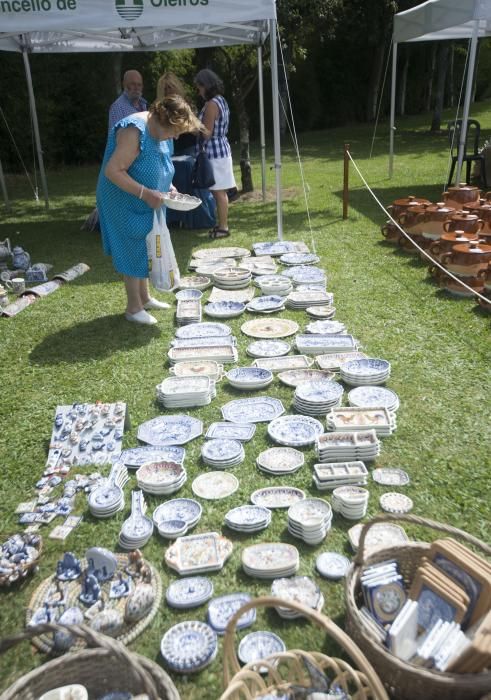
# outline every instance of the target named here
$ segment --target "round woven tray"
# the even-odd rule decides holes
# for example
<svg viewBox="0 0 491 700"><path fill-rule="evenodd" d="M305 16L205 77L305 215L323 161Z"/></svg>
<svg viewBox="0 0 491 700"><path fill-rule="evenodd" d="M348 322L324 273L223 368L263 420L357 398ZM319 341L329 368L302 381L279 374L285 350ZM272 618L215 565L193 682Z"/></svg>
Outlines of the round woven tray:
<svg viewBox="0 0 491 700"><path fill-rule="evenodd" d="M134 640L150 623L157 612L162 598L162 585L159 573L149 562L145 561L150 569L152 577L150 583L154 592L154 602L148 614L137 622L129 624L125 622L121 633L116 638L120 643L127 644ZM56 573L43 581L33 593L26 612L26 624L28 624L37 609L43 606L43 602L51 587L55 587ZM77 605L84 613L87 609L78 599L80 588L81 577L75 580L66 582L66 601L65 609ZM127 597L116 599L109 599L109 591L111 584L111 580L101 583L101 591L107 606L119 611L124 617L124 613ZM33 637L32 642L37 648L46 653L50 653L54 651L53 635L42 635ZM128 557L124 554L115 554L119 564L116 573L124 572L124 568L128 565ZM84 641L83 637L78 637L73 649L84 647ZM87 567L86 559L81 559L82 575Z"/></svg>
<svg viewBox="0 0 491 700"><path fill-rule="evenodd" d="M311 679L304 662L306 660L319 671L328 675L332 685L336 684L346 692L352 700L388 700L388 696L379 678L368 660L352 640L329 618L314 610L294 601L269 596L255 599L242 606L228 622L224 639L223 656L224 672L223 676L225 692L219 700L251 700L263 694L277 690L285 690L292 685L302 686L307 688L311 687ZM328 656L318 652L308 652L301 650L292 650L272 655L263 660L247 664L241 670L235 649L235 633L238 620L251 608L284 607L298 611L322 631L335 641L350 658L352 665L341 659ZM258 673L260 668L267 668L267 674Z"/></svg>
<svg viewBox="0 0 491 700"><path fill-rule="evenodd" d="M379 675L392 698L400 700L477 700L491 690L491 672L475 674L457 674L445 673L423 668L401 660L394 656L372 635L364 623L358 607L362 604L360 577L364 567L386 560L396 559L406 587L409 588L422 556L428 553L431 544L423 542L409 542L405 545L385 548L368 555L365 550L365 539L370 527L376 523L399 521L428 527L472 544L486 554L491 556L491 548L480 540L456 528L413 515L394 515L388 514L376 517L364 525L360 538L359 548L353 564L346 577L345 589L346 599L346 629L348 633L364 653Z"/></svg>
<svg viewBox="0 0 491 700"><path fill-rule="evenodd" d="M70 627L71 634L76 635L88 648L64 656L50 661L23 676L0 695L0 700L36 700L44 693L55 688L74 683L78 683L86 687L90 698L96 698L112 691L126 691L135 694L146 693L151 700L181 700L172 681L162 668L147 658L129 651L120 643L104 635L100 635L84 625ZM57 625L48 624L32 628L0 642L0 654L22 642L66 629Z"/></svg>

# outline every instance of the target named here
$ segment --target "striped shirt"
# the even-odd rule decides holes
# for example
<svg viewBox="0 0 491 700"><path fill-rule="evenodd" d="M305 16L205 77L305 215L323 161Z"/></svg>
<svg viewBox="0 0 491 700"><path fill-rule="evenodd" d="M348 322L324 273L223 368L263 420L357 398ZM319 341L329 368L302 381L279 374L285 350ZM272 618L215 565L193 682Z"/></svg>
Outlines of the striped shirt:
<svg viewBox="0 0 491 700"><path fill-rule="evenodd" d="M207 156L211 159L225 158L231 155L231 150L227 135L229 126L230 112L227 102L223 96L218 95L210 100L218 106L219 112L218 118L215 120L212 135L205 143ZM205 104L199 115L200 120L203 121L203 117L206 105Z"/></svg>
<svg viewBox="0 0 491 700"><path fill-rule="evenodd" d="M109 110L108 131L110 132L112 128L118 121L135 113L145 111L147 110L147 101L143 98L139 98L137 107L134 106L124 91L112 104Z"/></svg>

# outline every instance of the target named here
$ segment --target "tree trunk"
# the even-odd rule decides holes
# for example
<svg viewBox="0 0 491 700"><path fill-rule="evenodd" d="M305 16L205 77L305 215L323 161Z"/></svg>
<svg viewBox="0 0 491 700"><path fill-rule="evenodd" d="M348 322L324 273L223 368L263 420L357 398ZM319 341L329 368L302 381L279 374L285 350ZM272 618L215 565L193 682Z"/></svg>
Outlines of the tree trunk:
<svg viewBox="0 0 491 700"><path fill-rule="evenodd" d="M122 73L123 55L121 52L112 54L113 84L115 89L115 93L116 97L121 94L122 88Z"/></svg>
<svg viewBox="0 0 491 700"><path fill-rule="evenodd" d="M241 181L241 192L250 192L254 190L252 175L252 171L250 159L250 141L249 126L250 120L245 105L244 97L240 89L240 84L233 92L234 107L236 111L239 124L240 140L240 159Z"/></svg>
<svg viewBox="0 0 491 700"><path fill-rule="evenodd" d="M428 76L427 89L427 94L426 98L425 111L429 112L431 108L432 100L433 88L433 84L435 72L436 62L436 53L437 49L436 42L433 42L431 47L430 60L430 64Z"/></svg>
<svg viewBox="0 0 491 700"><path fill-rule="evenodd" d="M372 63L372 68L368 90L366 111L368 120L373 121L376 119L378 103L383 66L383 61L385 53L385 45L382 40L375 50L374 59Z"/></svg>
<svg viewBox="0 0 491 700"><path fill-rule="evenodd" d="M444 102L444 98L446 77L450 47L447 42L440 42L438 47L437 66L437 76L434 111L430 131L435 132L440 131L441 125L441 120Z"/></svg>
<svg viewBox="0 0 491 700"><path fill-rule="evenodd" d="M404 116L405 114L406 92L407 90L407 79L409 63L409 48L407 45L404 52L404 60L401 73L400 84L399 107L399 112L400 116Z"/></svg>

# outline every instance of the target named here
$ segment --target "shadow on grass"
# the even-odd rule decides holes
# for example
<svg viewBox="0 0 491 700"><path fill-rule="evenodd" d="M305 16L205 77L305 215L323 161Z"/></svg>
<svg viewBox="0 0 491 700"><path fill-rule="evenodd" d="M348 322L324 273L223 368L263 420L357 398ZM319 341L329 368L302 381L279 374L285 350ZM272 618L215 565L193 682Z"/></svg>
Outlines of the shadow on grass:
<svg viewBox="0 0 491 700"><path fill-rule="evenodd" d="M101 317L63 329L43 339L30 353L30 362L39 365L54 365L62 363L68 363L73 364L109 356L115 352L131 350L147 344L159 335L160 331L154 326L147 326L125 322L120 314Z"/></svg>

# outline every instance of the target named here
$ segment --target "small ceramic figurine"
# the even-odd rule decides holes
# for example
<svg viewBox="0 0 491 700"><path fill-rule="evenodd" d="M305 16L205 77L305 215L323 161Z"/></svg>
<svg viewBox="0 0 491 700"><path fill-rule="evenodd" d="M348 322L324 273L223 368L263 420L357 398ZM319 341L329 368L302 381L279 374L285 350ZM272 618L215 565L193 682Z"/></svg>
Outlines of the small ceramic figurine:
<svg viewBox="0 0 491 700"><path fill-rule="evenodd" d="M130 593L132 582L130 577L124 579L123 573L118 571L118 580L112 582L109 597L113 599L117 599L128 596Z"/></svg>
<svg viewBox="0 0 491 700"><path fill-rule="evenodd" d="M57 563L56 576L60 581L76 580L81 574L81 565L79 561L72 552L65 552L62 560Z"/></svg>
<svg viewBox="0 0 491 700"><path fill-rule="evenodd" d="M23 270L27 270L30 266L30 255L20 246L14 246L13 251L12 264L15 269Z"/></svg>
<svg viewBox="0 0 491 700"><path fill-rule="evenodd" d="M149 611L153 604L155 597L154 591L151 585L144 583L139 583L135 588L128 598L126 603L124 617L125 621L129 623L133 623L143 618Z"/></svg>
<svg viewBox="0 0 491 700"><path fill-rule="evenodd" d="M91 573L87 572L84 577L82 584L82 589L79 598L85 605L92 605L99 600L101 592L101 588L95 575Z"/></svg>
<svg viewBox="0 0 491 700"><path fill-rule="evenodd" d="M117 559L113 553L106 549L101 547L92 547L87 550L85 554L88 564L88 571L96 576L99 581L104 581L113 577L117 568Z"/></svg>
<svg viewBox="0 0 491 700"><path fill-rule="evenodd" d="M75 641L73 635L67 630L60 630L55 632L53 640L55 651L62 652L68 651ZM71 607L65 610L58 620L58 624L66 626L82 624L84 620L82 611L77 607Z"/></svg>
<svg viewBox="0 0 491 700"><path fill-rule="evenodd" d="M111 637L117 637L120 633L123 627L124 623L122 615L119 611L113 608L105 608L95 616L90 622L91 628L98 632L105 634Z"/></svg>

